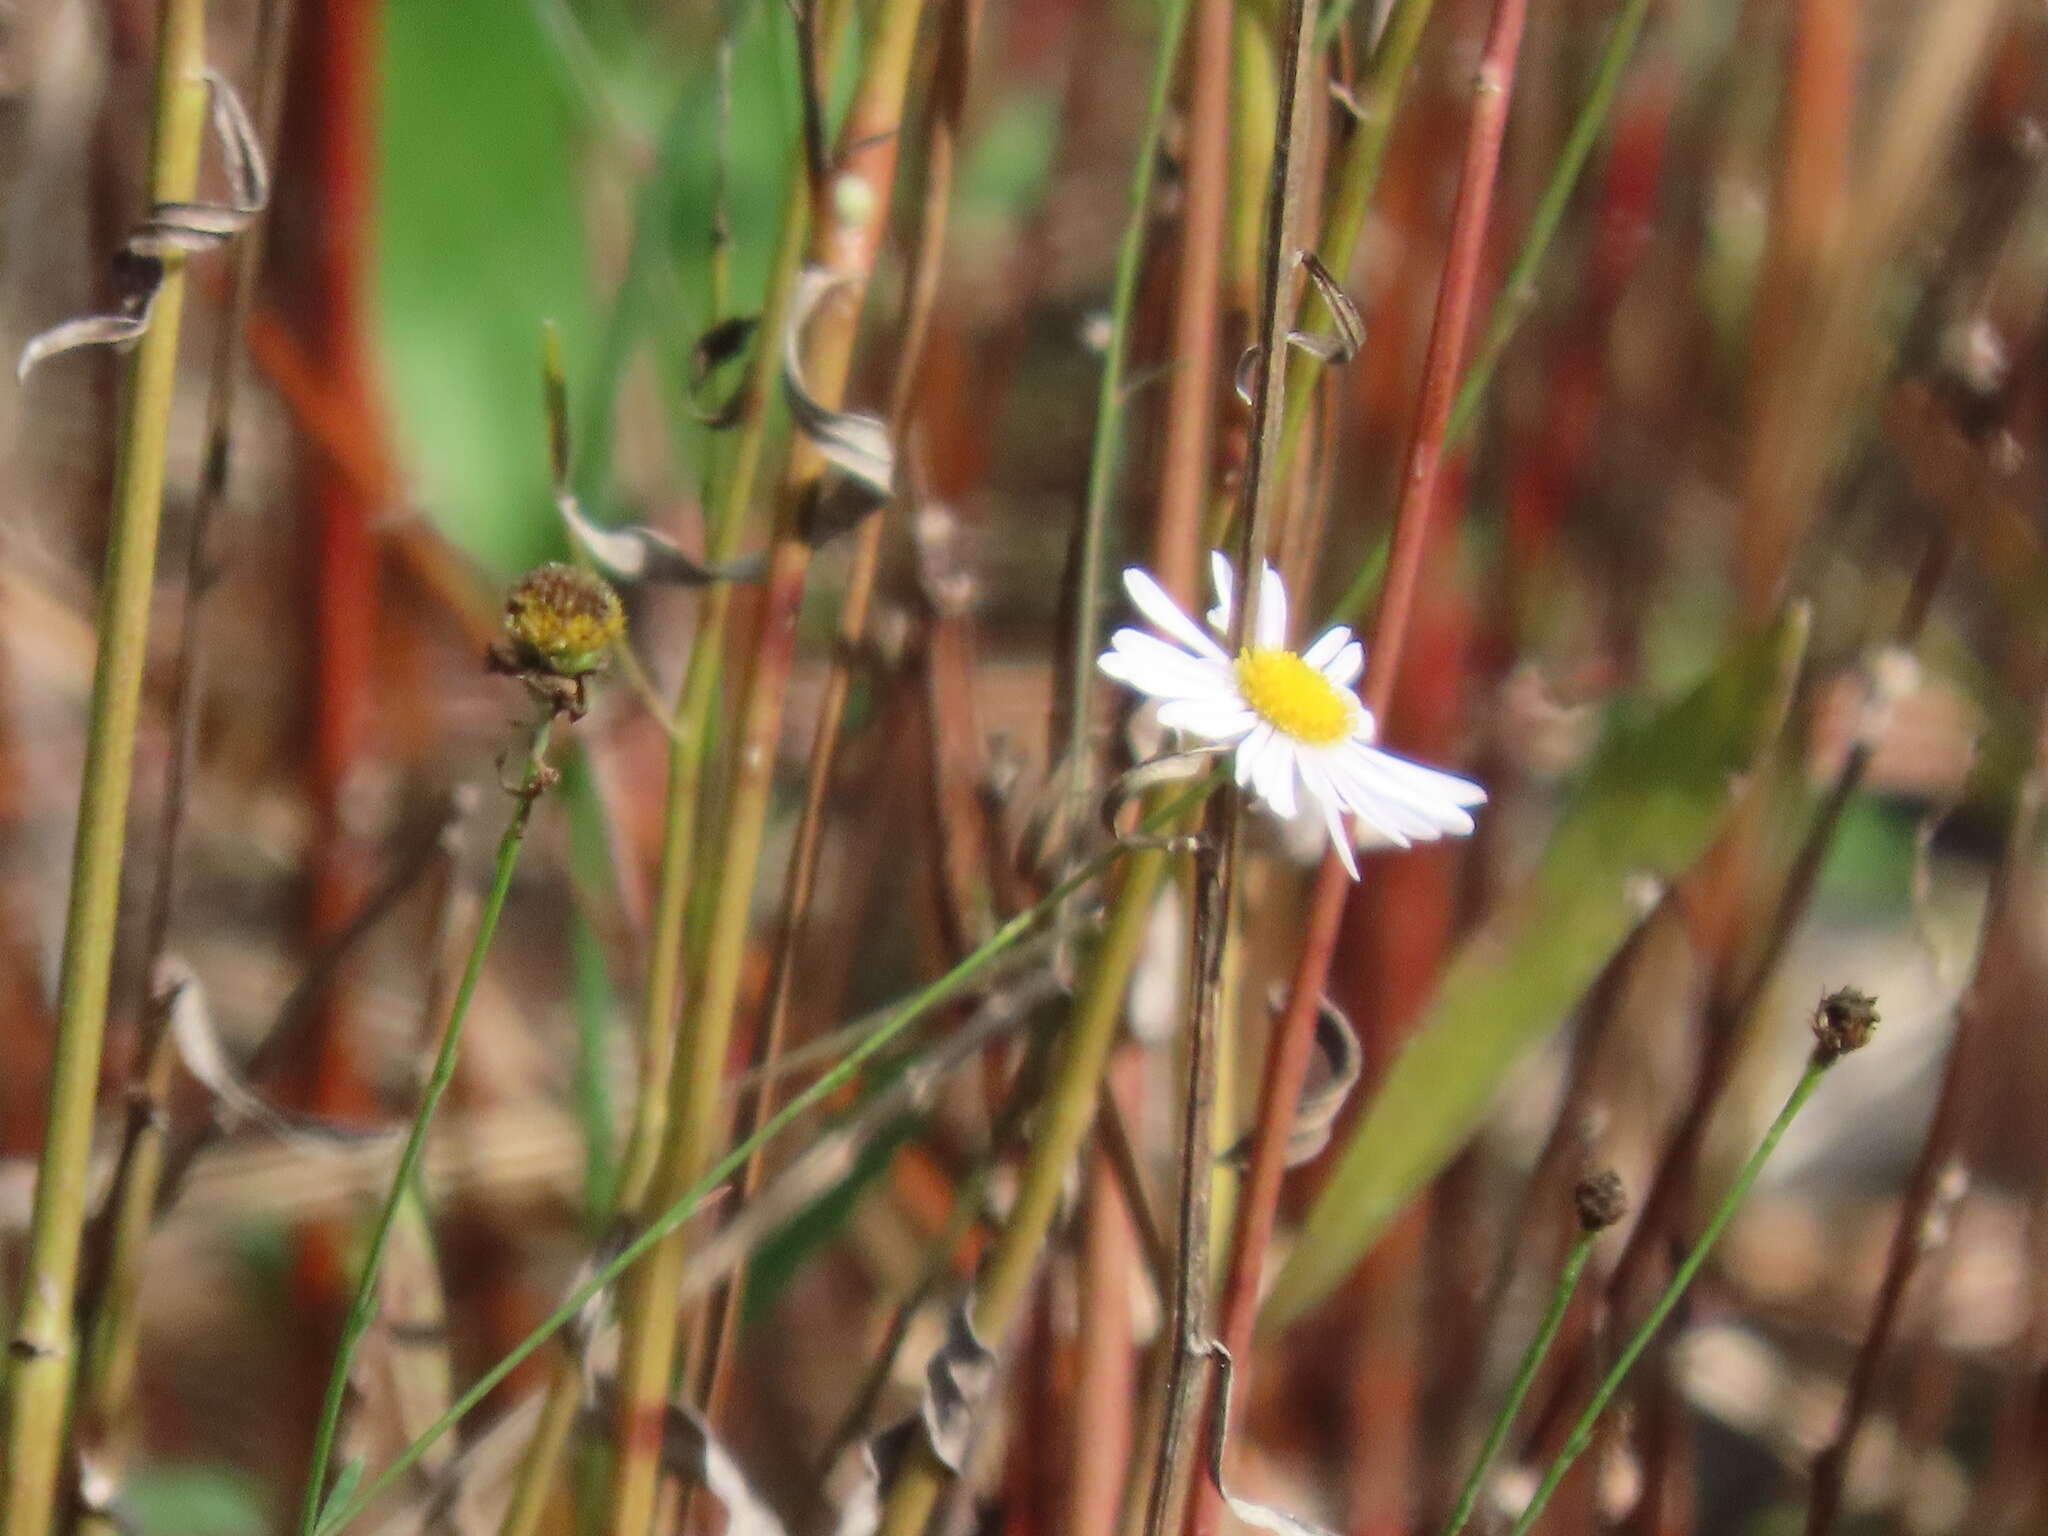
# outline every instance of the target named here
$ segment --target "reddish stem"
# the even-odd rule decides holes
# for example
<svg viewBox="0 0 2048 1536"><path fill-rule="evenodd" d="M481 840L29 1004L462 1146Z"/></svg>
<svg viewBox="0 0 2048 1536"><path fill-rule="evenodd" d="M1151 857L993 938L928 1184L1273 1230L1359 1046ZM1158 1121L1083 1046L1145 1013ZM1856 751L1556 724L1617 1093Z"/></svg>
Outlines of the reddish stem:
<svg viewBox="0 0 2048 1536"><path fill-rule="evenodd" d="M1527 0L1498 0L1480 67L1446 258L1426 361L1419 411L1409 450L1384 591L1374 631L1363 696L1376 718L1384 718L1397 675L1442 466L1444 444L1483 258L1497 172ZM1249 1362L1264 1256L1274 1228L1289 1129L1312 1052L1314 1019L1327 982L1340 922L1351 884L1334 851L1326 856L1316 880L1307 927L1285 1010L1275 1029L1260 1088L1248 1174L1240 1196L1230 1265L1222 1305L1224 1343L1238 1361ZM1191 1502L1187 1530L1194 1536L1213 1536L1221 1499L1205 1479Z"/></svg>

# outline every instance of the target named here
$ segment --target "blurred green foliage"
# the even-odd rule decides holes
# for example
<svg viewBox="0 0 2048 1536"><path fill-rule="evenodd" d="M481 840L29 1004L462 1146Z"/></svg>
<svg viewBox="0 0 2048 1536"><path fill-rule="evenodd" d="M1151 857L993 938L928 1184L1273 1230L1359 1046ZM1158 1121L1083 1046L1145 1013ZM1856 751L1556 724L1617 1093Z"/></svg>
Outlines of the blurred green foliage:
<svg viewBox="0 0 2048 1536"><path fill-rule="evenodd" d="M1481 1121L1513 1065L1564 1019L1638 920L1629 887L1645 877L1669 883L1699 858L1725 819L1732 777L1747 768L1777 732L1805 640L1807 619L1801 610L1769 632L1741 643L1698 687L1660 711L1612 725L1526 891L1455 955L1428 1013L1341 1149L1266 1309L1268 1322L1293 1320L1336 1287L1413 1196L1434 1177Z"/></svg>

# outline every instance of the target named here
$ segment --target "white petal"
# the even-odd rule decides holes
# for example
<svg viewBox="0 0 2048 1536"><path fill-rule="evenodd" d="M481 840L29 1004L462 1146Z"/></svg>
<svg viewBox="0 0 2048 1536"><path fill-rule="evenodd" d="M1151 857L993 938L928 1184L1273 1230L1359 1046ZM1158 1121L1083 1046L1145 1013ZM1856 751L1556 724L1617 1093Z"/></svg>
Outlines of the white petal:
<svg viewBox="0 0 2048 1536"><path fill-rule="evenodd" d="M1288 610L1284 584L1276 570L1269 564L1263 566L1259 610L1257 617L1257 645L1271 649L1283 649L1286 643Z"/></svg>
<svg viewBox="0 0 2048 1536"><path fill-rule="evenodd" d="M1211 551L1210 564L1212 585L1216 595L1216 602L1207 615L1208 623L1220 635L1228 632L1234 601L1235 583L1234 572L1228 558L1219 551Z"/></svg>
<svg viewBox="0 0 2048 1536"><path fill-rule="evenodd" d="M1418 796L1431 796L1461 807L1472 807L1485 804L1488 798L1486 791L1476 783L1381 750L1375 750L1374 756L1378 764L1396 781L1412 787Z"/></svg>
<svg viewBox="0 0 2048 1536"><path fill-rule="evenodd" d="M1283 736L1276 736L1274 743L1264 755L1254 781L1260 797L1283 819L1291 818L1297 810L1296 777L1296 752L1291 742Z"/></svg>
<svg viewBox="0 0 2048 1536"><path fill-rule="evenodd" d="M1422 791L1388 771L1388 755L1372 751L1351 752L1342 763L1344 775L1357 792L1350 797L1353 809L1376 825L1399 831L1412 840L1433 840L1446 834L1465 836L1473 830L1473 819L1462 807L1440 795Z"/></svg>
<svg viewBox="0 0 2048 1536"><path fill-rule="evenodd" d="M1343 800L1325 769L1322 752L1302 752L1297 755L1297 762L1307 796L1314 802L1324 821L1333 845L1351 878L1356 881L1359 877L1350 831L1345 821Z"/></svg>
<svg viewBox="0 0 2048 1536"><path fill-rule="evenodd" d="M1142 630L1122 629L1112 636L1111 649L1098 662L1104 671L1147 695L1161 698L1238 699L1232 672L1221 663L1193 656Z"/></svg>
<svg viewBox="0 0 2048 1536"><path fill-rule="evenodd" d="M1151 575L1136 566L1124 571L1124 586L1132 601L1147 620L1195 653L1223 660L1223 652L1201 628L1185 615Z"/></svg>
<svg viewBox="0 0 2048 1536"><path fill-rule="evenodd" d="M1334 847L1350 878L1355 882L1360 878L1351 832L1344 820L1343 812L1334 805L1327 805L1324 812Z"/></svg>
<svg viewBox="0 0 2048 1536"><path fill-rule="evenodd" d="M1321 667L1322 675L1334 686L1349 690L1364 669L1364 650L1361 644L1354 640L1343 646L1329 664Z"/></svg>
<svg viewBox="0 0 2048 1536"><path fill-rule="evenodd" d="M1179 699L1162 705L1157 713L1161 726L1201 737L1212 742L1230 743L1244 738L1258 721L1256 714L1234 701L1227 702L1191 699Z"/></svg>
<svg viewBox="0 0 2048 1536"><path fill-rule="evenodd" d="M1250 783L1258 759L1275 735L1273 727L1262 720L1238 747L1234 764L1234 779L1241 788Z"/></svg>
<svg viewBox="0 0 2048 1536"><path fill-rule="evenodd" d="M1341 746L1326 750L1320 761L1349 811L1402 848L1417 840L1434 840L1439 834L1434 822L1420 813L1405 797L1389 793L1369 774L1369 753L1355 747Z"/></svg>
<svg viewBox="0 0 2048 1536"><path fill-rule="evenodd" d="M1310 666L1323 671L1352 638L1352 632L1345 626L1337 625L1324 632L1302 655L1302 659Z"/></svg>

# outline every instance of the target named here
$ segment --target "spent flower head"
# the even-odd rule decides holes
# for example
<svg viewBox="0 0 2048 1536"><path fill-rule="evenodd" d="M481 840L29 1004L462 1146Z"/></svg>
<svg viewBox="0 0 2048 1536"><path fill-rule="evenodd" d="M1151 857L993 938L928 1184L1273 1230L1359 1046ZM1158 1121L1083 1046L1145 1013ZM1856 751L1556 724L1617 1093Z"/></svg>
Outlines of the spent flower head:
<svg viewBox="0 0 2048 1536"><path fill-rule="evenodd" d="M524 668L541 670L562 678L580 678L603 669L624 628L623 608L615 592L600 576L570 565L552 562L533 569L513 587L506 601L504 626L511 648Z"/></svg>
<svg viewBox="0 0 2048 1536"><path fill-rule="evenodd" d="M1375 747L1376 721L1353 689L1364 665L1364 650L1345 626L1332 627L1301 653L1287 646L1287 599L1281 579L1269 565L1263 569L1256 635L1232 658L1215 639L1228 631L1235 594L1235 574L1225 556L1213 553L1210 564L1218 601L1207 617L1214 636L1186 615L1147 572L1133 567L1124 573L1124 586L1141 614L1167 638L1129 627L1116 631L1098 665L1105 674L1160 702L1159 723L1235 756L1235 779L1281 817L1292 818L1303 808L1317 809L1348 872L1358 875L1346 814L1397 846L1472 832L1470 810L1487 799L1480 786Z"/></svg>
<svg viewBox="0 0 2048 1536"><path fill-rule="evenodd" d="M1816 1054L1828 1064L1868 1044L1874 1035L1879 1018L1875 997L1851 985L1830 993L1822 999L1814 1014L1812 1027L1816 1040Z"/></svg>

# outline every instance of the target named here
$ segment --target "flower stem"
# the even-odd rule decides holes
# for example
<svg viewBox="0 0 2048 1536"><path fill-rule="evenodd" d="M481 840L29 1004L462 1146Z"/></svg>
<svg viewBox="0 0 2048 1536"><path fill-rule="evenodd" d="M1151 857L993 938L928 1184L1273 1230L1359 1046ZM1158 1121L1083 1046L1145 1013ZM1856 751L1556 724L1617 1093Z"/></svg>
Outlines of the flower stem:
<svg viewBox="0 0 2048 1536"><path fill-rule="evenodd" d="M885 1012L842 1059L779 1110L756 1133L724 1154L672 1202L650 1216L639 1234L581 1284L372 1479L368 1479L346 1503L323 1517L312 1536L334 1536L388 1489L540 1347L577 1318L590 1303L691 1218L701 1201L753 1154L850 1082L866 1063L930 1013L958 999L997 962L1045 924L1077 892L1096 879L1124 852L1114 849L1087 862L1032 907L1007 922L952 969ZM1145 831L1176 824L1211 786L1206 782L1147 817Z"/></svg>
<svg viewBox="0 0 2048 1536"><path fill-rule="evenodd" d="M43 1536L53 1525L75 1354L74 1311L88 1188L88 1167L104 1037L127 815L165 472L165 453L185 288L184 259L174 252L164 257L164 274L147 328L130 361L98 618L99 650L92 693L61 969L53 1069L20 1304L9 1354L4 1523L5 1536ZM195 187L205 112L204 0L164 0L160 15L149 192L151 203L190 201Z"/></svg>
<svg viewBox="0 0 2048 1536"><path fill-rule="evenodd" d="M1364 682L1363 701L1376 718L1385 720L1400 663L1445 446L1445 432L1482 260L1526 5L1524 0L1498 0L1483 53L1452 219L1452 232L1425 361L1422 396L1409 448ZM1249 1165L1240 1195L1222 1307L1222 1341L1234 1360L1249 1362L1266 1249L1275 1226L1288 1130L1312 1054L1314 1020L1325 988L1351 883L1333 849L1319 870L1286 1007L1272 1031L1261 1082ZM1221 1499L1216 1488L1198 1487L1186 1527L1191 1536L1207 1536L1217 1528ZM1417 12L1428 0L1407 0L1382 45L1382 56L1403 46L1403 27L1421 27ZM1373 80L1382 79L1376 55Z"/></svg>
<svg viewBox="0 0 2048 1536"><path fill-rule="evenodd" d="M1832 1059L1815 1052L1777 1116L1719 1204L1705 1228L1650 1311L1599 1384L1525 1509L1512 1528L1511 1536L1526 1536L1575 1461L1590 1443L1596 1424L1637 1360L1680 1301L1787 1130L1832 1065Z"/></svg>
<svg viewBox="0 0 2048 1536"><path fill-rule="evenodd" d="M513 810L498 846L493 878L435 1060L380 1211L341 1332L316 1433L298 1525L301 1536L310 1536L319 1524L329 1465L346 1397L355 1350L376 1316L380 1270L401 1208L413 1187L433 1116L453 1076L463 1029L512 881L534 805L553 779L545 758L553 727L552 713L534 726Z"/></svg>
<svg viewBox="0 0 2048 1536"><path fill-rule="evenodd" d="M1470 1518L1489 1471L1511 1431L1515 1417L1534 1384L1538 1372L1562 1324L1599 1233L1582 1230L1569 1251L1548 1308L1521 1361L1514 1380L1459 1497L1455 1510L1444 1528L1444 1536L1459 1536Z"/></svg>

